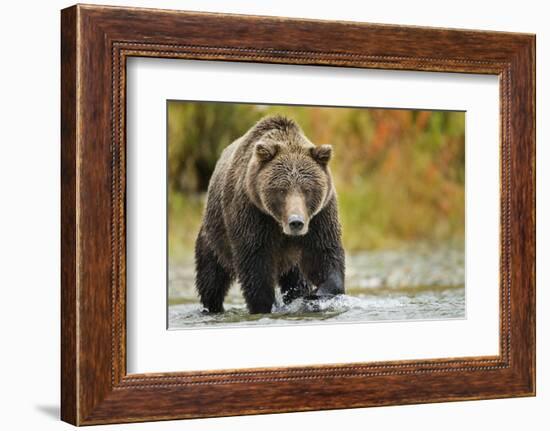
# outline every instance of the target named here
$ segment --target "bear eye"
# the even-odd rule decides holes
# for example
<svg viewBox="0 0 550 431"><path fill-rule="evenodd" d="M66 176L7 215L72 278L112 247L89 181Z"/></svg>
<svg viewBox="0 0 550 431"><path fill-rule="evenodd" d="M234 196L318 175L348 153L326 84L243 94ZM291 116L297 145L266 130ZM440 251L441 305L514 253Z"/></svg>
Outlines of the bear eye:
<svg viewBox="0 0 550 431"><path fill-rule="evenodd" d="M286 189L282 188L274 188L270 190L273 195L281 195L281 196L286 194Z"/></svg>

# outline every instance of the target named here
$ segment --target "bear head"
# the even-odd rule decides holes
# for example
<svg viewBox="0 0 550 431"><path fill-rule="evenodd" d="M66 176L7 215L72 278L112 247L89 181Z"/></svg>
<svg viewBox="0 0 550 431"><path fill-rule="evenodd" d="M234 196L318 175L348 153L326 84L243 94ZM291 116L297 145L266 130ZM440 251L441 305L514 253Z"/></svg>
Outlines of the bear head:
<svg viewBox="0 0 550 431"><path fill-rule="evenodd" d="M253 203L263 212L271 216L280 226L284 234L291 236L305 235L308 231L311 219L322 210L334 193L333 183L328 165L332 155L332 147L328 145L316 146L309 141L295 122L285 117L269 117L262 120L255 126L251 135L252 141L252 152L247 171L246 191Z"/></svg>

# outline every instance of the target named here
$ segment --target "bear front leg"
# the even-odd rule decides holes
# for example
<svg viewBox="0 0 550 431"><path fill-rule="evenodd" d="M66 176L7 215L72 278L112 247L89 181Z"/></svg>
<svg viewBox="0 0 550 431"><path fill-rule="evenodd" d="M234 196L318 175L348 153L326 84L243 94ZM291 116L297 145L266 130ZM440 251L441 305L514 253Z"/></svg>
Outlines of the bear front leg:
<svg viewBox="0 0 550 431"><path fill-rule="evenodd" d="M248 309L251 314L266 313L271 313L275 298L274 285L271 275L259 271L255 273L245 270L240 277L242 290Z"/></svg>
<svg viewBox="0 0 550 431"><path fill-rule="evenodd" d="M313 218L310 224L310 233L307 237L303 263L303 268L306 276L317 288L312 292L311 297L333 296L345 293L344 281L345 267L345 255L341 239L341 229L338 219L337 200L333 197L319 214Z"/></svg>
<svg viewBox="0 0 550 431"><path fill-rule="evenodd" d="M345 293L343 275L338 271L332 270L318 286L313 292L312 294L317 297L330 296L340 295Z"/></svg>
<svg viewBox="0 0 550 431"><path fill-rule="evenodd" d="M208 242L200 232L195 247L195 255L196 277L195 284L202 304L210 313L219 313L224 311L223 303L230 286L232 279L231 274L221 266L218 259L209 246Z"/></svg>
<svg viewBox="0 0 550 431"><path fill-rule="evenodd" d="M305 266L307 278L317 287L311 293L310 298L340 295L345 293L344 278L344 251L340 246L333 248L328 248L318 249L307 258L305 260Z"/></svg>
<svg viewBox="0 0 550 431"><path fill-rule="evenodd" d="M280 277L279 282L284 303L288 304L298 298L307 296L310 292L310 286L298 267L294 266L286 273Z"/></svg>
<svg viewBox="0 0 550 431"><path fill-rule="evenodd" d="M237 273L241 286L242 292L246 302L248 310L251 314L266 313L270 313L275 300L273 269L271 264L271 260L267 254L259 250L244 250L241 248L237 253Z"/></svg>

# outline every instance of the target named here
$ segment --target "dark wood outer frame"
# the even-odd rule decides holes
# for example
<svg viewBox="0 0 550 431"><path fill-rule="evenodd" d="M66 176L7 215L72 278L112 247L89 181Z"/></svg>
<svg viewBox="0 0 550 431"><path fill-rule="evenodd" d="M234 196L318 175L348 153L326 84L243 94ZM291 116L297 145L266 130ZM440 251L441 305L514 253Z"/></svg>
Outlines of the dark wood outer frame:
<svg viewBox="0 0 550 431"><path fill-rule="evenodd" d="M329 409L535 395L535 35L232 15L79 5L62 10L61 43L62 54L61 133L62 243L61 418L75 425ZM125 66L128 56L137 56L406 70L494 74L500 76L501 158L501 219L501 225L500 306L500 355L493 357L446 358L430 360L257 369L127 375L125 365Z"/></svg>

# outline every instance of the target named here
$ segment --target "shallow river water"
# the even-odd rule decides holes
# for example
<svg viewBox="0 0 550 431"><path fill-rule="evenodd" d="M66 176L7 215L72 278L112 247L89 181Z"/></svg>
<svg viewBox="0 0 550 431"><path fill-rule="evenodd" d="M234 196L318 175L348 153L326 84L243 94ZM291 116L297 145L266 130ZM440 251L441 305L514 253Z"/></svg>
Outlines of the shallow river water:
<svg viewBox="0 0 550 431"><path fill-rule="evenodd" d="M411 247L401 250L365 252L346 257L346 294L326 300L308 300L298 299L284 306L279 294L271 314L249 315L237 283L231 287L224 304L226 312L219 314L204 313L194 290L194 273L192 260L175 263L171 261L169 271L169 300L168 321L170 330L195 327L277 325L371 321L457 319L465 317L464 254L462 248L444 247Z"/></svg>

